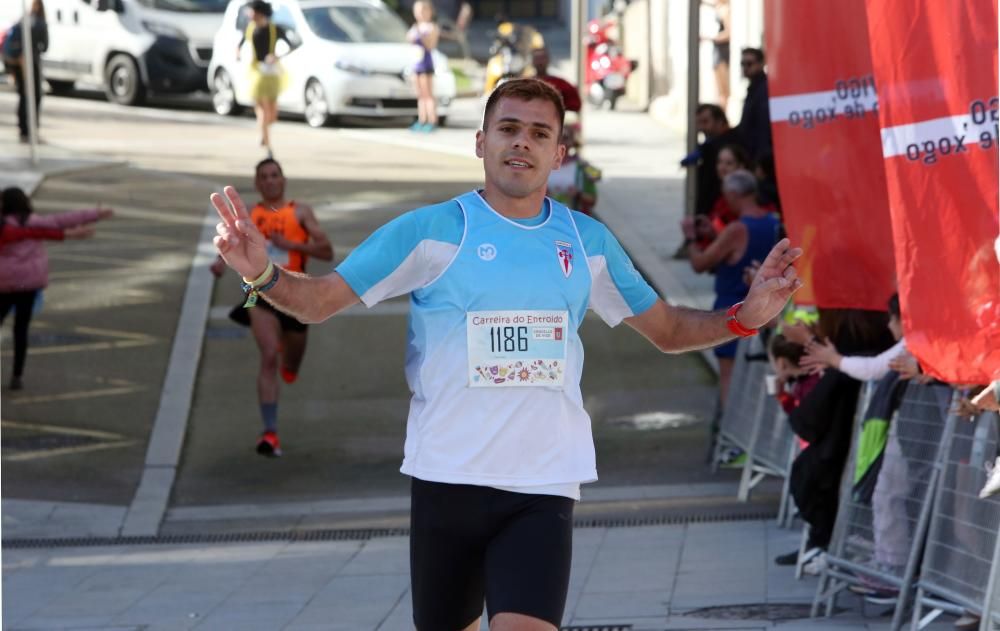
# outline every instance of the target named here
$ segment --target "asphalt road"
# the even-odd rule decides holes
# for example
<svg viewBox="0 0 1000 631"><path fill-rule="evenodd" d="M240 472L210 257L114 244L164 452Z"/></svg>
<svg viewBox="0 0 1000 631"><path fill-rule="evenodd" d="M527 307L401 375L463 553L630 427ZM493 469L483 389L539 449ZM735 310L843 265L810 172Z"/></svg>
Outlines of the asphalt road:
<svg viewBox="0 0 1000 631"><path fill-rule="evenodd" d="M262 157L250 117L222 119L202 107L122 108L96 99L45 97L42 134L48 146L121 162L98 170L49 178L36 193L36 207L42 212L104 204L117 208L118 217L101 225L94 240L50 245L52 273L43 308L35 320L24 391L2 391L4 497L129 504L138 481L187 279L210 193L222 184L233 184L250 196L253 164ZM173 505L243 504L399 495L408 483L399 472L408 395L401 368L406 334L405 301L367 312L359 309L312 328L300 381L283 389L279 412L285 458L264 460L252 451L259 424L254 385L257 357L251 337L224 316L238 298L235 275L216 283ZM471 156L473 130L478 124L478 102L464 101L451 116L452 127L425 141L408 136L405 120L347 129L312 129L297 121L280 121L275 128L276 155L290 180L289 196L312 204L334 244L338 261L375 228L404 211L467 191L481 183L481 164ZM582 326L587 355L583 389L594 423L602 485L687 484L732 478L711 476L704 465L708 421L714 409L714 378L696 355L663 356L625 326L612 330L592 315ZM13 134L14 94L0 91L0 123ZM2 354L6 387L11 349L7 325ZM309 271L322 274L330 267L313 263Z"/></svg>

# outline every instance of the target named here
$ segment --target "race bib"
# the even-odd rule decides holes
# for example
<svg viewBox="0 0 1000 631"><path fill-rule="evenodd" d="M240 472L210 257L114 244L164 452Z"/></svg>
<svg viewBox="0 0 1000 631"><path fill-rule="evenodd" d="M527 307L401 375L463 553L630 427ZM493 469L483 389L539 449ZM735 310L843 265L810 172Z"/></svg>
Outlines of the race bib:
<svg viewBox="0 0 1000 631"><path fill-rule="evenodd" d="M267 253L271 261L275 264L287 267L289 264L289 251L275 246L269 239L267 242Z"/></svg>
<svg viewBox="0 0 1000 631"><path fill-rule="evenodd" d="M529 386L563 387L565 375L566 344L569 328L568 311L529 311L483 311L467 313L469 387L506 387Z"/></svg>

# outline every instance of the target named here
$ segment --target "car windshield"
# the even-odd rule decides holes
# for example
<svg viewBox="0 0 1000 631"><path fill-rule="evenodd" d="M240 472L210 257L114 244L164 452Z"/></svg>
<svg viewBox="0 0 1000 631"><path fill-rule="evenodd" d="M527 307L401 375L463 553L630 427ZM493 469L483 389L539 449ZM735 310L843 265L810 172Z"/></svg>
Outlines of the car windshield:
<svg viewBox="0 0 1000 631"><path fill-rule="evenodd" d="M335 42L358 43L406 43L406 27L400 18L386 9L374 6L362 6L346 5L308 8L304 10L305 21L313 32L321 38Z"/></svg>
<svg viewBox="0 0 1000 631"><path fill-rule="evenodd" d="M275 24L284 28L289 31L295 31L295 21L289 9L284 6L277 6L273 11L271 21ZM243 6L237 16L236 26L236 30L241 33L245 32L252 16L252 9L250 3ZM288 33L290 38L295 35L292 33Z"/></svg>
<svg viewBox="0 0 1000 631"><path fill-rule="evenodd" d="M141 4L147 7L159 10L189 13L223 13L228 5L228 0L140 0Z"/></svg>

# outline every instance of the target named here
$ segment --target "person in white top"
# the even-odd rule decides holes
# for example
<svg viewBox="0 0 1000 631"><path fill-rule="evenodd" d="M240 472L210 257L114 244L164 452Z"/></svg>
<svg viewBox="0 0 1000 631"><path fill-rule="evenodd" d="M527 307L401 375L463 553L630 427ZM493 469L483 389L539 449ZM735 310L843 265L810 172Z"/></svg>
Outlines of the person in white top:
<svg viewBox="0 0 1000 631"><path fill-rule="evenodd" d="M564 477L555 473L534 485L589 481L592 437L565 444L550 440L554 429L578 416L568 402L557 415L527 401L526 390L534 401L576 400L582 357L575 326L594 299L613 294L612 286L638 283L642 276L623 260L617 280L603 272L608 259L589 261L578 226L585 221L613 249L620 248L604 227L545 198L549 172L560 164L566 148L559 143L565 108L559 95L549 84L536 79L516 79L503 84L491 94L475 144L485 170L485 188L399 218L404 226L428 225L427 234L454 219L465 224L458 243L421 238L413 260L435 262L434 253L451 252L436 279L425 280L418 267L403 265L378 273L380 257L393 257L392 248L371 248L390 242L400 224L391 221L357 249L333 272L317 278L277 268L269 261L264 237L255 227L240 196L232 186L210 197L221 218L214 243L225 262L243 277L249 297L259 296L303 322L318 323L361 301L373 305L390 285L394 296L409 293L419 318L411 324L412 352L406 374L414 392L410 417L431 421L408 426L407 442L413 446L410 547L414 625L419 629L477 629L485 600L492 630L553 631L561 624L569 582L574 499L545 492L513 492L494 481L505 477L530 480L533 474L553 469L545 457L584 461L589 465ZM708 347L751 334L778 315L801 282L792 263L803 253L785 238L770 251L744 301L726 310L706 312L671 306L654 295L632 313L622 301L612 322L624 321L663 352L680 352ZM467 404L459 413L432 414L450 403L441 392L458 393ZM546 291L528 291L503 276L545 282ZM436 311L420 303L446 290L462 303L435 302ZM499 453L488 439L493 435L526 448ZM473 458L453 447L487 439ZM505 396L525 400L525 406L502 406ZM444 374L424 369L447 360ZM558 300L565 304L553 314L549 305ZM525 258L517 254L535 249L539 255ZM484 284L483 274L500 281ZM555 242L546 235L563 232Z"/></svg>

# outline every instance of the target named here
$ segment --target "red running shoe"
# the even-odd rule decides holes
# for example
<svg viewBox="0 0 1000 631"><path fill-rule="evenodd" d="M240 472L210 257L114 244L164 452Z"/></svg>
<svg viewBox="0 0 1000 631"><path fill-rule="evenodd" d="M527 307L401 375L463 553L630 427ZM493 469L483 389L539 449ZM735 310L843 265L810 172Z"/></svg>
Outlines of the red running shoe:
<svg viewBox="0 0 1000 631"><path fill-rule="evenodd" d="M259 439L256 446L256 450L258 454L271 457L278 457L282 455L280 446L280 442L276 433L272 431L264 431Z"/></svg>
<svg viewBox="0 0 1000 631"><path fill-rule="evenodd" d="M297 372L294 372L288 369L286 366L282 365L280 369L281 378L285 383L290 384L294 383L297 379Z"/></svg>

